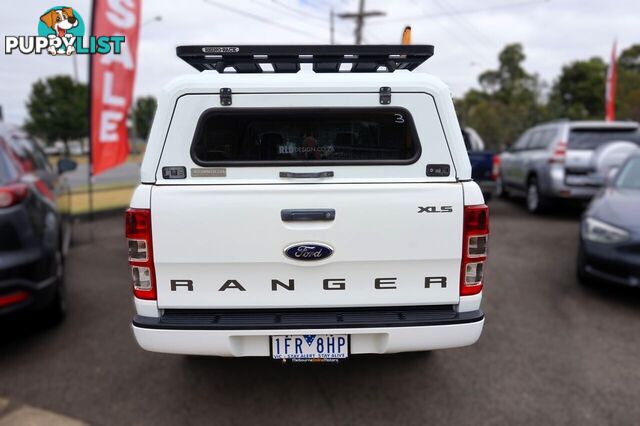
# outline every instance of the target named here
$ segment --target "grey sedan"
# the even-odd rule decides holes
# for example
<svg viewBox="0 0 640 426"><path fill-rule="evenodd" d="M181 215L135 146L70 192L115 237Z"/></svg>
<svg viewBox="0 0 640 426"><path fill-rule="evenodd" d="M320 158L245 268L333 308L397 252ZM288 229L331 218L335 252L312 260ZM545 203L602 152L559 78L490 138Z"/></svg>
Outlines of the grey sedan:
<svg viewBox="0 0 640 426"><path fill-rule="evenodd" d="M640 154L629 158L611 180L594 198L582 218L578 262L578 277L583 282L600 281L634 287L640 287Z"/></svg>

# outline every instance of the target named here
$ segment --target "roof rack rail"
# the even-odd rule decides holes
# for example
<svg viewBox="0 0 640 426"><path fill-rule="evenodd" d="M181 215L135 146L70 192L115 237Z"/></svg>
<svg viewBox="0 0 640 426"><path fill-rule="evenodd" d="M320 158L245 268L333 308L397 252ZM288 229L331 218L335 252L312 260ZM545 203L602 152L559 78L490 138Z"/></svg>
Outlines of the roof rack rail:
<svg viewBox="0 0 640 426"><path fill-rule="evenodd" d="M266 45L245 45L233 46L192 45L176 47L176 54L199 71L214 70L219 72L256 73L268 72L283 73L295 73L299 71L301 63L312 63L315 73L349 72L377 72L381 71L392 72L399 69L412 71L434 54L434 47L430 45ZM348 70L341 69L341 64L352 64Z"/></svg>

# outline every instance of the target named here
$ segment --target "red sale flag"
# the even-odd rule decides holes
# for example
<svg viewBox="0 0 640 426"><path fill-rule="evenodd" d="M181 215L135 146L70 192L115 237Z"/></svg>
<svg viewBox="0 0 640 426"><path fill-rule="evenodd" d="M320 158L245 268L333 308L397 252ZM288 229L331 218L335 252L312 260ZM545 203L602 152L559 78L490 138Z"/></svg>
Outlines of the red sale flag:
<svg viewBox="0 0 640 426"><path fill-rule="evenodd" d="M124 162L129 154L127 123L127 116L132 102L138 43L141 0L94 0L91 36L125 36L119 53L114 50L106 54L91 54L90 59L90 135L92 175L97 175Z"/></svg>
<svg viewBox="0 0 640 426"><path fill-rule="evenodd" d="M606 79L605 104L605 117L606 121L611 121L615 120L615 98L616 94L617 72L616 47L616 43L615 40L612 48L610 64L608 68Z"/></svg>

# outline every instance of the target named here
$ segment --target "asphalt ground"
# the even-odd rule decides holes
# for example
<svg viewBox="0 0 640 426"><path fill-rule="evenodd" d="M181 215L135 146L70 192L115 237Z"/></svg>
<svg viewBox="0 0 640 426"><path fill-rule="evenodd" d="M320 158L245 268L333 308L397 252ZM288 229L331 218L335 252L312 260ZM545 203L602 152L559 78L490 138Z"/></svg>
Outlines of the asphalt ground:
<svg viewBox="0 0 640 426"><path fill-rule="evenodd" d="M265 358L229 359L167 355L145 352L137 347L129 327L133 311L130 293L121 217L96 221L92 245L79 240L68 258L67 271L71 308L66 322L54 327L0 323L0 398L10 402L0 416L11 416L11 408L26 404L91 424L143 424L164 425L189 424L242 425L323 424L411 425L434 424L616 424L638 424L640 413L640 293L626 289L580 285L575 278L575 260L578 232L578 213L571 211L543 217L530 216L520 204L497 200L491 203L491 251L483 304L487 319L482 337L475 346L441 351L383 356L355 356L340 364L282 364ZM76 235L86 233L86 229L76 229Z"/></svg>

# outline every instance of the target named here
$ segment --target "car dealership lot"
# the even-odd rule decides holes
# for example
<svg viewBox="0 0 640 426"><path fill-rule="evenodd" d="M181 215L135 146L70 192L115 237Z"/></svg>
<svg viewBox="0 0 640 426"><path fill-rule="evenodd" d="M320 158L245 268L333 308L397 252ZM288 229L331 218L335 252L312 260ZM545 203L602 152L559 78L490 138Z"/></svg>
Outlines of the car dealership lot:
<svg viewBox="0 0 640 426"><path fill-rule="evenodd" d="M491 205L491 252L484 303L486 322L483 336L475 346L425 354L354 357L338 365L284 365L269 359L225 359L163 355L144 352L136 346L128 326L133 313L121 216L97 221L93 244L76 244L68 261L67 276L71 303L68 319L58 327L41 330L0 323L0 398L16 400L93 424L287 424L419 424L428 423L489 424L547 423L632 424L640 417L640 371L638 367L640 311L640 292L626 289L581 286L575 279L575 260L578 232L578 213L572 212L542 217L530 216L520 204L495 200ZM83 238L85 229L79 228L75 233Z"/></svg>

